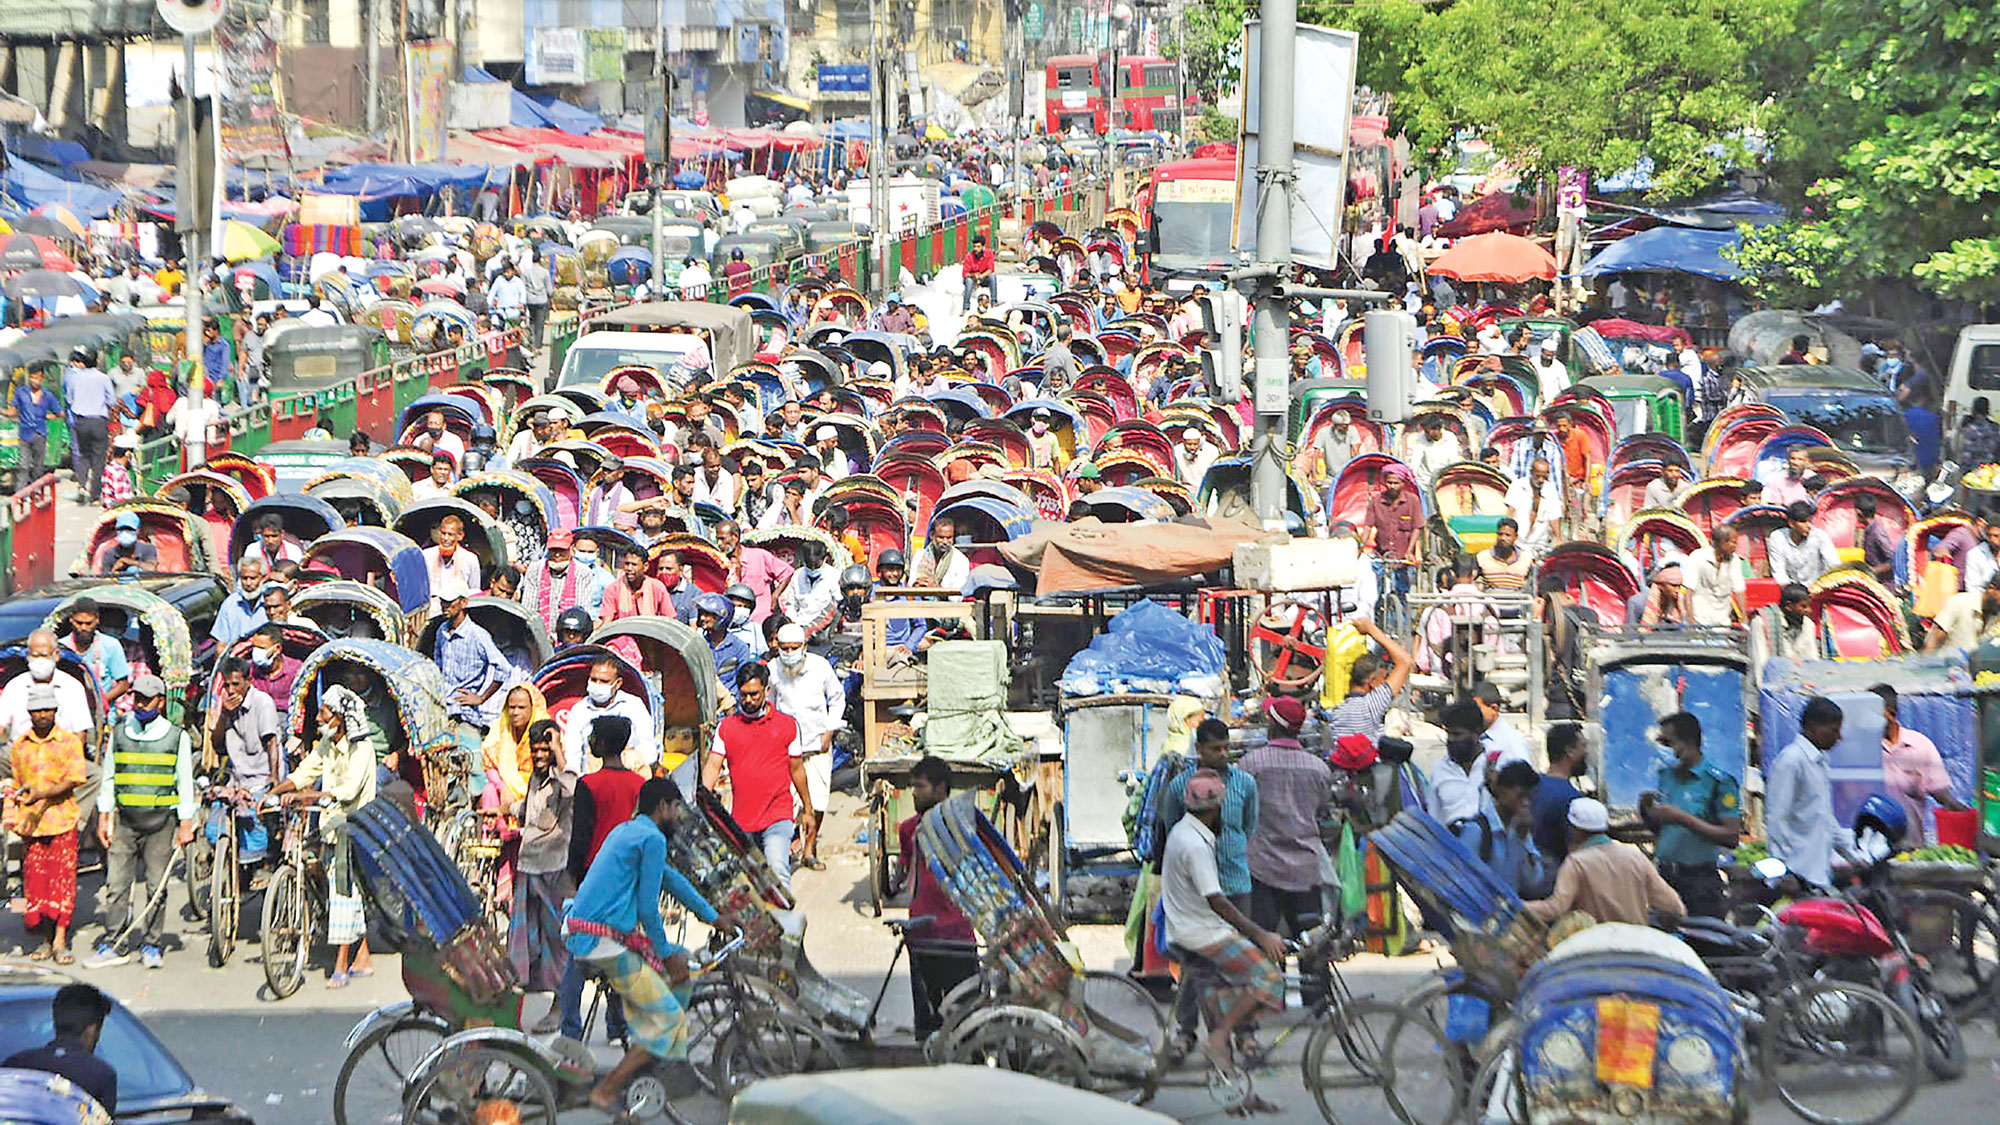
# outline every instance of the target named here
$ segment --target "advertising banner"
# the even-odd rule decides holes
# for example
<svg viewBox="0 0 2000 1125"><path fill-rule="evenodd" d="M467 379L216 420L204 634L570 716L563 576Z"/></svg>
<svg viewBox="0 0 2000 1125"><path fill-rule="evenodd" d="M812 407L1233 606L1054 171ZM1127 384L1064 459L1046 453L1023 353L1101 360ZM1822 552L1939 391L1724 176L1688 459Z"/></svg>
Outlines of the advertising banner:
<svg viewBox="0 0 2000 1125"><path fill-rule="evenodd" d="M240 167L272 168L285 165L289 159L277 80L277 38L269 18L258 18L247 5L232 5L214 31L219 49L214 53L222 81L218 123L225 160Z"/></svg>
<svg viewBox="0 0 2000 1125"><path fill-rule="evenodd" d="M449 94L453 46L446 40L425 40L405 43L405 85L408 99L406 119L407 160L417 163L439 161L444 157L446 130L451 110Z"/></svg>

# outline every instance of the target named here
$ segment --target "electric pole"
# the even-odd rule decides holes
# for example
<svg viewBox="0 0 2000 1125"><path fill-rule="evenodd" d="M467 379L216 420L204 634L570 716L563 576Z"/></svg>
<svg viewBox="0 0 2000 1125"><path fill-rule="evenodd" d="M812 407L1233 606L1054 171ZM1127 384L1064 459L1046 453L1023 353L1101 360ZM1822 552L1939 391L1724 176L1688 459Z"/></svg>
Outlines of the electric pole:
<svg viewBox="0 0 2000 1125"><path fill-rule="evenodd" d="M893 99L889 88L886 52L886 5L884 0L871 0L870 76L872 125L870 206L871 234L879 290L875 295L878 299L894 289L898 263L892 263L890 229L893 213L889 198L888 147L890 109Z"/></svg>
<svg viewBox="0 0 2000 1125"><path fill-rule="evenodd" d="M1254 387L1255 425L1252 447L1252 503L1257 516L1267 529L1282 530L1286 503L1284 445L1289 405L1289 313L1283 293L1291 262L1291 192L1294 180L1293 117L1296 0L1264 0L1260 8L1260 71L1258 75L1258 134L1256 264L1265 275L1259 277L1254 319L1255 374Z"/></svg>

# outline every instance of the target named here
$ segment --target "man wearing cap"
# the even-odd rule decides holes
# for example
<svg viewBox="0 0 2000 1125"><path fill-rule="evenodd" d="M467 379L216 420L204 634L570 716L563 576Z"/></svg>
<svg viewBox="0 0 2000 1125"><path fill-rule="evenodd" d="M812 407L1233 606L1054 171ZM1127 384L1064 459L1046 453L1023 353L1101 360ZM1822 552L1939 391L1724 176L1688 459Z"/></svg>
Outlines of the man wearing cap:
<svg viewBox="0 0 2000 1125"><path fill-rule="evenodd" d="M261 596L266 567L260 559L246 558L238 562L236 570L238 580L236 588L216 611L210 634L216 643L219 652L227 652L239 640L267 622Z"/></svg>
<svg viewBox="0 0 2000 1125"><path fill-rule="evenodd" d="M1718 859L1737 845L1741 834L1740 788L1736 780L1703 759L1701 725L1695 716L1683 710L1660 719L1656 741L1672 755L1672 762L1656 770L1654 790L1641 795L1639 809L1642 819L1658 833L1653 856L1667 882L1679 894L1690 915L1722 918L1725 888L1717 866Z"/></svg>
<svg viewBox="0 0 2000 1125"><path fill-rule="evenodd" d="M136 494L131 456L139 448L139 438L136 431L128 429L123 431L113 440L111 453L104 470L103 489L103 501L107 507L132 499Z"/></svg>
<svg viewBox="0 0 2000 1125"><path fill-rule="evenodd" d="M1676 627L1688 624L1685 590L1683 586L1684 560L1678 555L1659 559L1654 565L1646 588L1626 600L1625 622L1628 627Z"/></svg>
<svg viewBox="0 0 2000 1125"><path fill-rule="evenodd" d="M1537 378L1539 390L1537 401L1548 403L1569 389L1570 382L1568 370L1558 357L1559 341L1554 334L1543 338L1530 360L1530 364Z"/></svg>
<svg viewBox="0 0 2000 1125"><path fill-rule="evenodd" d="M1194 427L1186 427L1179 432L1180 441L1173 449L1174 463L1181 480L1191 489L1198 488L1206 473L1216 459L1218 452L1214 446L1206 441L1200 430Z"/></svg>
<svg viewBox="0 0 2000 1125"><path fill-rule="evenodd" d="M468 612L469 590L456 576L447 576L434 593L441 610L442 622L433 643L431 656L442 672L447 687L447 716L452 719L461 751L476 756L499 708L495 702L499 689L512 673L512 666L485 629L471 619ZM477 758L470 758L477 774Z"/></svg>
<svg viewBox="0 0 2000 1125"><path fill-rule="evenodd" d="M1084 461L1075 466L1074 482L1078 496L1090 496L1103 488L1101 469L1094 462Z"/></svg>
<svg viewBox="0 0 2000 1125"><path fill-rule="evenodd" d="M103 773L96 801L99 839L105 849L107 871L102 912L106 927L88 968L124 963L136 948L148 969L161 966L162 902L134 924L132 909L134 883L148 889L170 865L173 848L192 841L197 806L189 737L165 712L167 686L159 676L146 672L133 683L134 708L113 728L108 769Z"/></svg>
<svg viewBox="0 0 2000 1125"><path fill-rule="evenodd" d="M1209 981L1204 998L1209 1015L1208 1055L1225 1068L1232 1064L1236 1029L1258 1012L1282 1012L1285 991L1280 969L1285 953L1280 938L1252 921L1222 891L1218 867L1216 834L1221 828L1226 783L1211 770L1194 771L1185 784L1183 801L1186 812L1168 833L1162 859L1161 900L1170 955Z"/></svg>
<svg viewBox="0 0 2000 1125"><path fill-rule="evenodd" d="M769 687L774 708L794 719L798 731L791 754L804 762L811 808L814 812L815 830L807 837L816 843L818 822L822 818L830 796L833 741L845 727L846 691L827 658L806 650L807 635L795 621L780 626L775 638L776 658L770 665ZM812 846L802 856L802 864L817 871L825 868Z"/></svg>
<svg viewBox="0 0 2000 1125"><path fill-rule="evenodd" d="M78 795L88 779L83 742L77 731L62 729L57 721L60 704L54 687L38 683L25 691L24 705L29 724L15 733L11 753L12 791L5 801L5 828L24 841L23 871L24 927L32 934L48 933L47 944L30 956L32 960L49 960L68 966L75 959L68 951L68 935L75 908L77 867L77 830L80 814Z"/></svg>
<svg viewBox="0 0 2000 1125"><path fill-rule="evenodd" d="M840 449L838 428L831 425L820 425L815 430L813 452L827 478L831 480L843 479L850 474L848 456Z"/></svg>
<svg viewBox="0 0 2000 1125"><path fill-rule="evenodd" d="M1334 414L1313 439L1312 447L1319 460L1319 467L1327 486L1326 507L1331 508L1331 490L1345 467L1359 451L1353 432L1350 414L1343 412Z"/></svg>
<svg viewBox="0 0 2000 1125"><path fill-rule="evenodd" d="M1558 871L1550 897L1525 902L1526 909L1538 919L1549 923L1573 911L1581 911L1599 923L1616 922L1642 926L1650 925L1653 911L1672 919L1684 917L1687 911L1681 899L1638 847L1608 838L1608 809L1596 799L1581 796L1570 803L1567 815L1570 850Z"/></svg>
<svg viewBox="0 0 2000 1125"><path fill-rule="evenodd" d="M1067 466L1068 457L1052 427L1053 416L1048 409L1038 408L1031 415L1030 431L1027 438L1029 461L1028 468L1048 471L1061 474Z"/></svg>
<svg viewBox="0 0 2000 1125"><path fill-rule="evenodd" d="M569 529L555 529L547 535L543 559L524 574L520 602L538 615L553 635L557 619L565 610L588 603L596 588L595 576L572 560L573 534Z"/></svg>
<svg viewBox="0 0 2000 1125"><path fill-rule="evenodd" d="M158 552L154 545L140 538L140 519L135 512L125 511L119 513L114 521L114 539L100 548L93 569L101 577L153 572L158 570Z"/></svg>

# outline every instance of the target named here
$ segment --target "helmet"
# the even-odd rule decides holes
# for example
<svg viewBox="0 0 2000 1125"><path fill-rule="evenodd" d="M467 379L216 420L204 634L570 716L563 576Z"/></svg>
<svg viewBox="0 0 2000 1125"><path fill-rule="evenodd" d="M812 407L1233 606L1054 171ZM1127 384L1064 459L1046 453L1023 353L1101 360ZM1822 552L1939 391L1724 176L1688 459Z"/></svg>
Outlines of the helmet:
<svg viewBox="0 0 2000 1125"><path fill-rule="evenodd" d="M866 588L871 587L873 581L866 567L859 564L852 564L845 568L840 575L840 585L843 589L855 587Z"/></svg>
<svg viewBox="0 0 2000 1125"><path fill-rule="evenodd" d="M587 636L593 628L593 619L589 612L579 607L573 607L562 612L556 620L556 632L559 634L566 631L580 632Z"/></svg>
<svg viewBox="0 0 2000 1125"><path fill-rule="evenodd" d="M754 604L756 600L755 592L748 586L740 582L729 586L724 592L725 598L731 602L740 601Z"/></svg>
<svg viewBox="0 0 2000 1125"><path fill-rule="evenodd" d="M1893 847L1902 840L1908 829L1908 818L1903 806L1892 798L1882 793L1875 793L1866 798L1857 809L1852 827L1855 835L1859 836L1866 827L1875 827Z"/></svg>
<svg viewBox="0 0 2000 1125"><path fill-rule="evenodd" d="M891 548L881 551L876 560L876 569L878 574L885 568L895 567L907 570L907 561L903 552L897 549Z"/></svg>
<svg viewBox="0 0 2000 1125"><path fill-rule="evenodd" d="M719 622L727 622L733 614L735 608L729 598L721 594L711 593L700 594L695 600L694 605L697 613L707 613L715 615Z"/></svg>
<svg viewBox="0 0 2000 1125"><path fill-rule="evenodd" d="M493 426L482 423L473 426L471 433L471 443L476 446L493 447L497 441L497 435Z"/></svg>

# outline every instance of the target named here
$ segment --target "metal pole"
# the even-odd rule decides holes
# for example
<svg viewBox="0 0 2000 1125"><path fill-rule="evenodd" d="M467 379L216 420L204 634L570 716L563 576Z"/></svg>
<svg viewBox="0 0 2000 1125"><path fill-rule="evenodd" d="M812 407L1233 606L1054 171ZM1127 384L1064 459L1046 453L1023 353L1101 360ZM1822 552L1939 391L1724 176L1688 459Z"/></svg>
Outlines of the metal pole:
<svg viewBox="0 0 2000 1125"><path fill-rule="evenodd" d="M177 208L181 209L182 244L184 262L183 295L185 315L185 351L193 363L188 392L192 409L199 415L206 391L201 382L205 373L203 358L202 279L207 271L198 230L200 210L210 202L199 198L195 190L199 164L195 112L195 35L183 34L185 94L180 110L181 157L177 171ZM185 464L191 469L206 461L206 432L199 431L186 445Z"/></svg>
<svg viewBox="0 0 2000 1125"><path fill-rule="evenodd" d="M650 278L654 299L667 299L664 284L665 263L663 258L664 220L661 194L662 182L671 167L671 148L663 155L665 162L650 167L650 200L652 267ZM667 99L669 87L665 81L664 60L664 0L657 0L656 9L654 72L663 101ZM660 107L660 112L666 115L671 135L671 104Z"/></svg>
<svg viewBox="0 0 2000 1125"><path fill-rule="evenodd" d="M880 0L871 0L871 95L873 103L872 122L870 214L878 288L877 299L894 289L896 274L889 250L891 245L890 228L893 213L889 200L887 145L890 127L888 119L892 102L884 46L886 5Z"/></svg>
<svg viewBox="0 0 2000 1125"><path fill-rule="evenodd" d="M1261 7L1258 138L1256 262L1286 273L1291 259L1290 193L1293 183L1294 44L1297 0L1265 0ZM1284 439L1290 396L1288 384L1289 314L1280 283L1268 278L1260 283L1255 311L1255 425L1251 488L1254 511L1266 528L1283 528L1285 496Z"/></svg>
<svg viewBox="0 0 2000 1125"><path fill-rule="evenodd" d="M363 0L366 28L364 39L365 57L365 125L371 141L380 129L381 82L379 50L380 40L380 0Z"/></svg>

